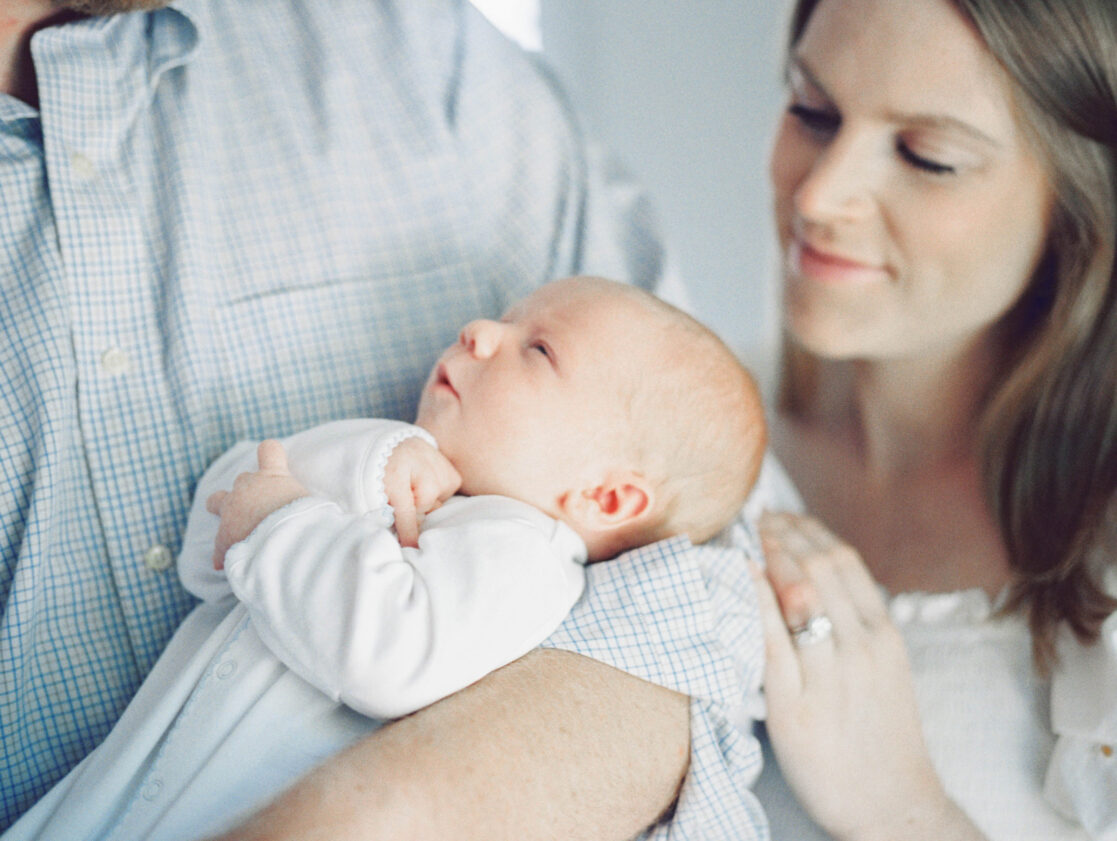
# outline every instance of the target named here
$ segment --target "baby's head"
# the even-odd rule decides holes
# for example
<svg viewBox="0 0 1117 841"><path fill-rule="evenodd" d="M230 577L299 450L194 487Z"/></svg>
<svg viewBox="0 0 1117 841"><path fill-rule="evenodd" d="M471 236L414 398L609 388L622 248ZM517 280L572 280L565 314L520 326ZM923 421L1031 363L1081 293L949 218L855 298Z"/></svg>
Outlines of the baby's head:
<svg viewBox="0 0 1117 841"><path fill-rule="evenodd" d="M692 318L640 289L599 278L570 278L548 284L514 306L498 321L472 321L438 361L422 393L417 422L435 436L441 450L462 475L464 495L501 494L527 502L571 526L586 542L591 560L605 559L625 549L681 533L701 543L723 528L741 507L759 472L766 436L760 398L753 379L715 335Z"/></svg>

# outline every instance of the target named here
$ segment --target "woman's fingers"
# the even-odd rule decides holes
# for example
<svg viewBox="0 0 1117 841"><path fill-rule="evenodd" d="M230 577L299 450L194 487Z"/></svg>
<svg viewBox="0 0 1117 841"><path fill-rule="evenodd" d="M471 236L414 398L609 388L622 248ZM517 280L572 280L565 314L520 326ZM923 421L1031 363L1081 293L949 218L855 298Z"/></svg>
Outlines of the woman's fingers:
<svg viewBox="0 0 1117 841"><path fill-rule="evenodd" d="M838 642L857 640L865 630L887 621L887 611L877 586L857 553L816 520L806 516L787 514L766 514L760 524L766 556L769 560L769 572L789 625L795 627L813 616L825 615L832 624L833 633Z"/></svg>
<svg viewBox="0 0 1117 841"><path fill-rule="evenodd" d="M818 613L828 617L836 643L849 642L857 639L863 631L865 626L858 608L847 588L845 579L838 570L838 548L833 546L822 546L799 560L817 593Z"/></svg>
<svg viewBox="0 0 1117 841"><path fill-rule="evenodd" d="M780 624L779 640L786 640L786 645L775 651L769 651L770 660L775 662L790 674L781 685L773 685L771 663L766 681L769 698L786 712L810 687L823 687L833 680L835 665L832 626L817 584L808 573L807 559L811 551L800 535L785 522L772 522L765 518L762 531L768 575L760 594L772 592L771 602L780 612L776 618L767 620L765 628L766 640L776 635L776 621Z"/></svg>
<svg viewBox="0 0 1117 841"><path fill-rule="evenodd" d="M800 518L798 526L803 534L825 557L826 570L840 586L843 598L848 600L856 610L860 623L873 628L888 620L887 607L880 587L873 578L860 556L854 549L839 539L819 521L810 517Z"/></svg>
<svg viewBox="0 0 1117 841"><path fill-rule="evenodd" d="M768 696L779 700L791 698L798 694L802 687L802 673L790 635L775 594L762 568L754 561L750 561L750 569L756 589L765 642L765 685Z"/></svg>
<svg viewBox="0 0 1117 841"><path fill-rule="evenodd" d="M784 515L764 513L761 522L761 536L767 567L767 577L771 584L787 625L792 628L804 626L819 610L817 594L799 560L803 548L796 545L798 539Z"/></svg>

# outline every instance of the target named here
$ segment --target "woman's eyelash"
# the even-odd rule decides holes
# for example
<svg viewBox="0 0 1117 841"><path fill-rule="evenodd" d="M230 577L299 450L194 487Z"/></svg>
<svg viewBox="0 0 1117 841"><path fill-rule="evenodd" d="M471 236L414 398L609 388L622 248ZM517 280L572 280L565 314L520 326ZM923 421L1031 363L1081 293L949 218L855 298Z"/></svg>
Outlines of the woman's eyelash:
<svg viewBox="0 0 1117 841"><path fill-rule="evenodd" d="M792 104L788 109L790 114L806 127L812 131L829 133L835 131L840 126L840 117L832 112L799 104Z"/></svg>
<svg viewBox="0 0 1117 841"><path fill-rule="evenodd" d="M956 170L953 166L940 163L916 154L904 142L897 142L897 151L904 160L914 167L934 175L949 175L954 174Z"/></svg>
<svg viewBox="0 0 1117 841"><path fill-rule="evenodd" d="M789 113L809 130L819 134L832 134L840 127L841 119L839 115L827 110L793 103L789 108ZM917 154L903 141L898 141L896 145L897 152L905 162L918 169L933 175L950 175L956 172L953 166L943 164Z"/></svg>

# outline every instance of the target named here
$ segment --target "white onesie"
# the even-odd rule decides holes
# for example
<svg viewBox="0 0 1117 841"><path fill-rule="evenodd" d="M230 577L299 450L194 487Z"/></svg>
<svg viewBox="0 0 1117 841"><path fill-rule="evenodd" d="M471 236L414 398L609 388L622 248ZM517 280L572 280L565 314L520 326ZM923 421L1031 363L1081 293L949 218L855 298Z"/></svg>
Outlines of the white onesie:
<svg viewBox="0 0 1117 841"><path fill-rule="evenodd" d="M315 764L376 728L383 719L404 715L459 690L531 650L550 635L578 599L584 586L585 544L569 527L518 501L498 496L454 497L424 519L417 550L399 546L382 483L387 456L400 441L426 432L401 422L364 419L329 423L284 440L292 472L313 494L270 514L247 539L228 550L225 573L212 570L211 559L218 518L205 511L205 499L216 490L229 489L236 474L256 468L255 443L242 441L214 463L199 482L178 564L186 588L204 600L186 619L108 738L5 834L3 839L191 839L221 832L255 810Z"/></svg>

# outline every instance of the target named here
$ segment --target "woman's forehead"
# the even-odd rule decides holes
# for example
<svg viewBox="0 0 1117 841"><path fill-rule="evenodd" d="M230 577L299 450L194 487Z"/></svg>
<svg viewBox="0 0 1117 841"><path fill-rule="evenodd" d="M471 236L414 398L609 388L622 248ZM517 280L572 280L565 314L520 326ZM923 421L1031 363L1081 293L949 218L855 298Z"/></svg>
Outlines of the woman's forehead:
<svg viewBox="0 0 1117 841"><path fill-rule="evenodd" d="M980 134L1005 143L1017 134L1010 87L1005 74L970 23L949 0L823 0L815 10L792 54L793 72L801 72L840 107L851 102L893 122L913 122L968 125Z"/></svg>

